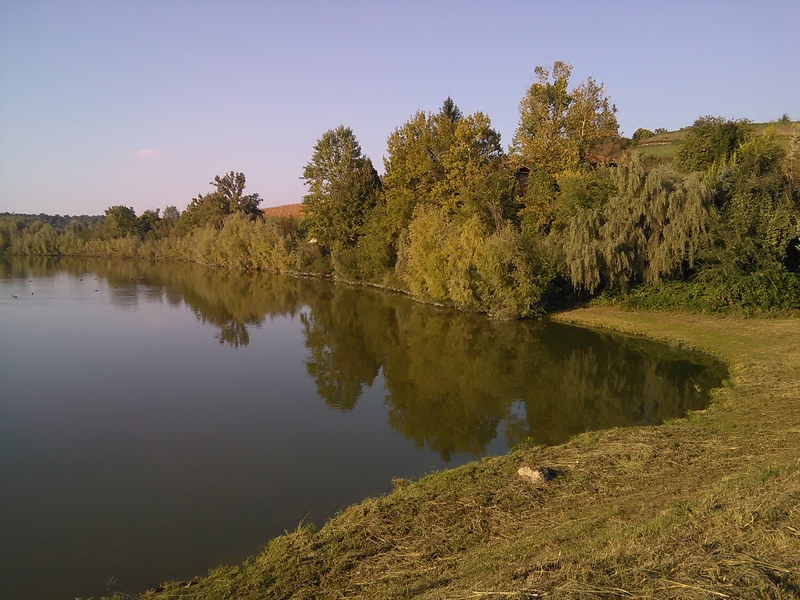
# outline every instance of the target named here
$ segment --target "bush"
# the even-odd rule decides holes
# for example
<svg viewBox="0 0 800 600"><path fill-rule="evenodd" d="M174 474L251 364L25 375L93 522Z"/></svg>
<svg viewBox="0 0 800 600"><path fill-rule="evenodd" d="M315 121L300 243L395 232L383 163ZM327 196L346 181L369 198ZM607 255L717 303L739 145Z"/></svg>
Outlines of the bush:
<svg viewBox="0 0 800 600"><path fill-rule="evenodd" d="M653 286L639 286L623 300L627 307L654 310L686 309L697 312L737 312L751 314L800 310L800 275L788 272L776 263L771 266L749 273L736 272L732 273L719 269L708 271L704 277L698 277L691 281L672 281Z"/></svg>
<svg viewBox="0 0 800 600"><path fill-rule="evenodd" d="M524 317L541 312L539 302L553 274L546 262L536 255L531 245L522 243L520 233L512 224L508 224L499 232L487 233L476 215L458 223L448 217L442 209L428 205L421 205L415 212L408 233L408 242L399 261L401 277L415 296L483 311L500 318Z"/></svg>
<svg viewBox="0 0 800 600"><path fill-rule="evenodd" d="M635 142L639 142L645 139L647 139L655 136L655 133L653 131L643 128L639 128L633 133L632 140Z"/></svg>
<svg viewBox="0 0 800 600"><path fill-rule="evenodd" d="M745 141L750 133L750 126L748 121L744 120L733 121L720 117L705 116L697 119L690 128L686 137L679 147L675 154L674 163L679 169L686 171L703 171L715 163L728 160L741 143Z"/></svg>

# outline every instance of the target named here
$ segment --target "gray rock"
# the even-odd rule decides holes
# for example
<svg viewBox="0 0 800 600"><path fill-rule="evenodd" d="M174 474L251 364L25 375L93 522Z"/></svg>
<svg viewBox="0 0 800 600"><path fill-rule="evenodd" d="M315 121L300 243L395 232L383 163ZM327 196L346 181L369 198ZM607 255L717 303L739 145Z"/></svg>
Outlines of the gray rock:
<svg viewBox="0 0 800 600"><path fill-rule="evenodd" d="M542 466L532 468L525 466L518 469L517 473L519 477L528 483L535 486L540 486L545 484L555 478L558 474L557 470Z"/></svg>

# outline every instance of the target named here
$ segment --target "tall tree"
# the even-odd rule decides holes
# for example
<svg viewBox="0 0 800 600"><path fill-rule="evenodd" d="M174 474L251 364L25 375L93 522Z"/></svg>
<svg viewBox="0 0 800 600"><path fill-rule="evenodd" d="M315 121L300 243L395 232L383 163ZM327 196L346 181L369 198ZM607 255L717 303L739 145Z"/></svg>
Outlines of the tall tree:
<svg viewBox="0 0 800 600"><path fill-rule="evenodd" d="M135 211L131 208L120 205L116 205L105 210L105 232L107 236L112 238L123 237L130 235L138 235L139 231L139 223Z"/></svg>
<svg viewBox="0 0 800 600"><path fill-rule="evenodd" d="M419 111L404 125L393 132L388 138L388 156L385 160L386 173L383 179L386 199L386 216L393 241L402 229L407 228L416 207L421 204L430 204L441 207L448 213L478 214L483 220L493 223L495 217L502 218L503 212L507 212L513 178L503 167L504 156L500 143L500 134L492 128L490 118L479 111L466 117L449 97L438 113L429 114Z"/></svg>
<svg viewBox="0 0 800 600"><path fill-rule="evenodd" d="M214 180L208 184L217 187L214 191L204 195L200 194L190 202L186 209L181 215L179 226L184 233L195 227L210 225L219 229L226 217L232 214L240 213L252 217L260 214L258 207L261 201L258 193L246 195L244 191L246 184L246 178L244 174L231 171L223 176L215 176Z"/></svg>
<svg viewBox="0 0 800 600"><path fill-rule="evenodd" d="M551 71L538 65L535 70L536 80L531 86L519 106L520 119L512 147L512 152L522 164L533 170L541 170L551 175L566 169L574 168L585 162L594 158L593 154L603 143L618 137L618 125L615 115L617 109L609 100L602 84L597 84L591 77L574 88L568 88L573 66L556 60Z"/></svg>
<svg viewBox="0 0 800 600"><path fill-rule="evenodd" d="M602 84L598 84L591 78L570 89L569 81L573 66L556 60L551 71L541 66L535 68L536 79L520 103L519 109L520 119L511 149L511 155L527 177L525 187L524 208L521 212L523 229L532 233L549 233L551 225L557 216L558 174L581 169L588 164L599 162L609 150L615 148L619 141L616 107L610 103Z"/></svg>
<svg viewBox="0 0 800 600"><path fill-rule="evenodd" d="M138 228L141 235L149 237L154 237L158 231L161 219L160 214L160 209L156 208L157 209L149 209L144 211L138 218Z"/></svg>
<svg viewBox="0 0 800 600"><path fill-rule="evenodd" d="M369 158L363 155L361 148L352 130L348 127L341 125L324 133L314 146L314 153L304 169L302 178L308 187L308 192L303 199L303 222L310 239L314 239L323 247L328 249L353 247L358 241L367 211L376 205L380 190L380 180Z"/></svg>
<svg viewBox="0 0 800 600"><path fill-rule="evenodd" d="M222 176L215 176L214 181L209 184L216 186L216 193L219 195L230 214L239 213L243 213L249 215L260 215L259 206L261 199L258 193L245 195L244 191L246 184L246 179L244 173L236 173L232 171Z"/></svg>

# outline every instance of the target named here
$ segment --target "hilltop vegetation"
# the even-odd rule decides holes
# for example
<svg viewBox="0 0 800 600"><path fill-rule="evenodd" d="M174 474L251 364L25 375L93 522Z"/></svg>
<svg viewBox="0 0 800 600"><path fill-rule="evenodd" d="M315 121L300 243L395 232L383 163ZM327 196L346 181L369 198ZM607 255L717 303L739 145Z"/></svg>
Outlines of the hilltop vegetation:
<svg viewBox="0 0 800 600"><path fill-rule="evenodd" d="M262 215L259 194L245 194L245 174L232 172L213 180L214 191L196 196L182 213L173 206L140 214L125 206L110 206L103 220L73 219L68 222L29 216L0 217L0 250L19 255L113 256L186 261L221 267L309 273L380 285L405 291L421 299L482 311L500 317L529 316L588 299L652 308L682 307L700 311L770 311L800 309L800 126L785 117L774 124L757 126L743 120L704 116L680 132L637 130L631 139L620 137L615 107L593 78L571 86L571 66L557 61L550 70L537 66L536 79L519 105L519 126L507 152L485 113L464 114L449 97L435 114L419 111L389 135L382 178L362 151L353 130L341 125L322 134L302 175L309 189L302 203L302 218Z"/></svg>
<svg viewBox="0 0 800 600"><path fill-rule="evenodd" d="M676 152L691 130L691 127L685 127L676 131L669 131L662 129L649 130L641 128L635 132L631 140L631 148L647 160L659 159L670 163L675 156ZM753 135L762 135L771 129L777 142L785 151L789 151L792 139L797 130L797 123L791 121L788 115L784 115L776 121L771 123L751 123L746 120L738 121L747 126Z"/></svg>

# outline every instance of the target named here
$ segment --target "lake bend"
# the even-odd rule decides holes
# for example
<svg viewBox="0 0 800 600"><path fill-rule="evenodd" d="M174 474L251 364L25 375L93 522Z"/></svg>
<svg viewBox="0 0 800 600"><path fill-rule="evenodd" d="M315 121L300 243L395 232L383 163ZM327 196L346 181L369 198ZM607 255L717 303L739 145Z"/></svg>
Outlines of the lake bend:
<svg viewBox="0 0 800 600"><path fill-rule="evenodd" d="M520 442L552 445L585 431L622 426L655 424L707 406L710 392L727 374L712 357L644 340L543 321L503 321L416 302L402 295L320 280L263 273L246 274L187 265L95 260L0 260L0 598L87 598L115 591L141 591L169 579L189 579L219 565L237 563L260 551L269 539L306 521L321 525L346 505L392 490L392 478L414 478L486 456L502 454Z"/></svg>

